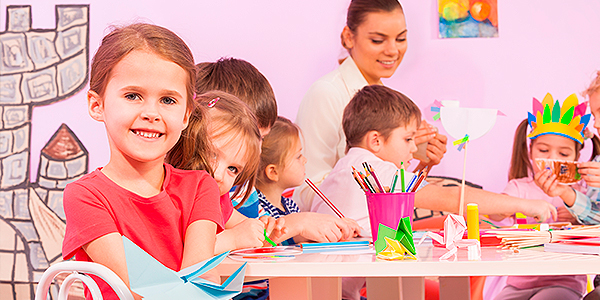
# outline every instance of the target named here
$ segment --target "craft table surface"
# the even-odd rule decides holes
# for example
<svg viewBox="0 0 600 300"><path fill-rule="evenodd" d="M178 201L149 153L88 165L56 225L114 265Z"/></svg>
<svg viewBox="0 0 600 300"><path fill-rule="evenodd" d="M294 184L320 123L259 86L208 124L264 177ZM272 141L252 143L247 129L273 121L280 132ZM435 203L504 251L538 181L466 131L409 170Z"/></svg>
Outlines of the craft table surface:
<svg viewBox="0 0 600 300"><path fill-rule="evenodd" d="M441 284L446 279L459 279L458 283L464 283L469 276L520 275L557 275L580 274L595 274L600 273L600 256L546 252L540 247L519 250L517 254L510 250L503 250L493 247L483 247L480 261L469 261L467 257L467 251L459 248L457 260L439 261L439 257L446 252L445 248L435 247L430 244L417 247L418 260L386 261L376 259L374 254L338 255L332 252L302 254L297 256L293 260L273 262L249 262L246 271L246 278L258 277L299 279L314 278L367 277L382 280L393 278L405 278L411 280L411 284L417 284L417 290L423 284L422 278L428 276L439 276ZM242 263L228 258L217 267L222 275L232 274ZM319 297L309 291L306 296L293 299L336 299ZM380 299L422 299L422 293L412 297L400 296L396 298L386 297ZM440 290L441 299L461 299L441 295L447 293L441 285ZM406 288L407 284L400 281L399 285ZM271 289L277 281L271 280Z"/></svg>

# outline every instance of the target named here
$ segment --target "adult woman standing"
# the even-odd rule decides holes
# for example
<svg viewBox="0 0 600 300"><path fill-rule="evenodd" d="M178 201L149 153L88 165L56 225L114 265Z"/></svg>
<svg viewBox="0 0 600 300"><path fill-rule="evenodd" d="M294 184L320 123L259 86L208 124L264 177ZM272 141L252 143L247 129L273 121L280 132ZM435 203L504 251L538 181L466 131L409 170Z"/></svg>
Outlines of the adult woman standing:
<svg viewBox="0 0 600 300"><path fill-rule="evenodd" d="M321 78L311 86L300 105L296 122L302 129L305 140L306 171L307 177L318 185L329 173L337 161L345 155L346 142L341 123L343 110L355 93L366 85L382 84L381 78L388 78L393 75L401 62L407 49L407 29L403 8L397 0L352 0L348 9L347 22L341 34L342 45L348 50L349 55L337 69ZM428 142L427 150L428 164L435 165L439 162L446 150L446 137L435 133L435 128L424 122L415 139L416 144ZM314 193L304 184L295 191L294 198L302 210L310 210ZM424 167L425 163L420 163L417 169Z"/></svg>

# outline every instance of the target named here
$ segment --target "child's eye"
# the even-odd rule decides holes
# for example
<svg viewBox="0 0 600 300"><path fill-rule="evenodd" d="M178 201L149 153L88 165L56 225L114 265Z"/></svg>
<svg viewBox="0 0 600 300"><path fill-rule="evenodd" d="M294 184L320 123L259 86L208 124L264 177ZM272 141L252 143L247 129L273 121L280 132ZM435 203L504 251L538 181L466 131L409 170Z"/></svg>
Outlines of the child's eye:
<svg viewBox="0 0 600 300"><path fill-rule="evenodd" d="M178 102L173 98L169 97L165 97L160 100L165 104L174 104Z"/></svg>
<svg viewBox="0 0 600 300"><path fill-rule="evenodd" d="M129 93L125 95L125 99L126 97L128 100L132 100L132 101L141 99L140 95L135 93Z"/></svg>
<svg viewBox="0 0 600 300"><path fill-rule="evenodd" d="M559 153L561 156L566 157L570 156L570 154L564 153Z"/></svg>
<svg viewBox="0 0 600 300"><path fill-rule="evenodd" d="M383 43L383 40L381 40L371 39L372 43L376 44L380 44Z"/></svg>
<svg viewBox="0 0 600 300"><path fill-rule="evenodd" d="M410 142L414 139L412 138L408 138L407 137L406 142Z"/></svg>
<svg viewBox="0 0 600 300"><path fill-rule="evenodd" d="M549 151L545 149L539 149L538 151L542 153L546 153Z"/></svg>
<svg viewBox="0 0 600 300"><path fill-rule="evenodd" d="M401 37L403 38L398 38L397 37L396 42L402 42L406 41L406 37Z"/></svg>
<svg viewBox="0 0 600 300"><path fill-rule="evenodd" d="M239 171L237 167L231 166L229 166L227 167L228 171L229 171L236 175L240 172Z"/></svg>

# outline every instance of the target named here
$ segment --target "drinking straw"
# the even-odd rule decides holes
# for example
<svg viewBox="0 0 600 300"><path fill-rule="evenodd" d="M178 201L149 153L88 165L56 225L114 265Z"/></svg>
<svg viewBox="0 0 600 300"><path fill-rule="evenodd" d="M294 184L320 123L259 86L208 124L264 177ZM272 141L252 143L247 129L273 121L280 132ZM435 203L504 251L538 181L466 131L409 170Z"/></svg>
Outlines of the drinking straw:
<svg viewBox="0 0 600 300"><path fill-rule="evenodd" d="M305 181L313 190L316 194L320 196L321 198L340 218L344 218L344 215L339 210L314 184L309 178L306 178Z"/></svg>
<svg viewBox="0 0 600 300"><path fill-rule="evenodd" d="M404 171L403 162L401 162L401 168L400 172L401 176L401 191L402 193L406 192L405 185L405 180Z"/></svg>
<svg viewBox="0 0 600 300"><path fill-rule="evenodd" d="M266 231L266 229L264 229L264 236L266 241L274 247L278 245L277 244L267 236Z"/></svg>
<svg viewBox="0 0 600 300"><path fill-rule="evenodd" d="M397 183L398 175L398 170L396 170L391 186L390 193L394 193L396 184Z"/></svg>

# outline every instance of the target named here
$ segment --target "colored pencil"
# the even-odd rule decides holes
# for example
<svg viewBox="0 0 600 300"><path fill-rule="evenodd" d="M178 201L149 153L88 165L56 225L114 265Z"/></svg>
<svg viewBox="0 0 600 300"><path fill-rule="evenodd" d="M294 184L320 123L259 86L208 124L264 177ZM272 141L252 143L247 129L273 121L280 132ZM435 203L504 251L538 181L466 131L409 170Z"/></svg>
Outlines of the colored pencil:
<svg viewBox="0 0 600 300"><path fill-rule="evenodd" d="M369 172L373 178L378 188L381 193L385 193L385 191L378 178L373 168L369 164L365 162L367 164L369 171Z"/></svg>
<svg viewBox="0 0 600 300"><path fill-rule="evenodd" d="M264 231L264 236L266 241L274 247L278 245L277 244L267 236L266 232L266 228Z"/></svg>
<svg viewBox="0 0 600 300"><path fill-rule="evenodd" d="M401 168L400 172L401 180L401 191L402 193L406 192L405 180L404 171L403 162L401 162Z"/></svg>
<svg viewBox="0 0 600 300"><path fill-rule="evenodd" d="M416 192L416 191L423 180L427 177L428 171L429 166L426 166L420 173L419 177L416 182L414 186L410 192Z"/></svg>
<svg viewBox="0 0 600 300"><path fill-rule="evenodd" d="M390 190L390 193L394 193L395 191L395 187L397 182L398 176L398 170L396 170L395 175L394 175Z"/></svg>
<svg viewBox="0 0 600 300"><path fill-rule="evenodd" d="M416 181L416 180L418 177L418 175L417 174L413 174L411 180L410 180L408 185L407 186L406 191L410 191L412 186Z"/></svg>
<svg viewBox="0 0 600 300"><path fill-rule="evenodd" d="M320 196L321 198L340 218L344 218L344 215L339 210L314 184L309 178L306 178L305 181L313 190L316 194Z"/></svg>
<svg viewBox="0 0 600 300"><path fill-rule="evenodd" d="M374 187L372 186L371 182L367 179L367 175L365 175L359 171L360 172L358 172L362 179L365 184L368 188L371 193L375 193L376 191Z"/></svg>

